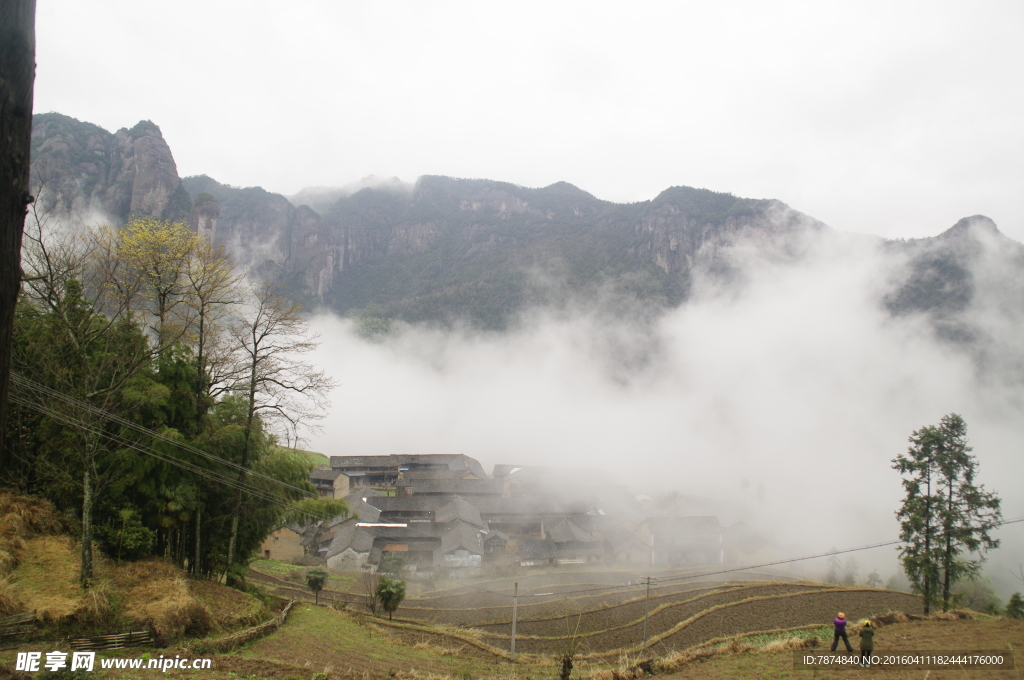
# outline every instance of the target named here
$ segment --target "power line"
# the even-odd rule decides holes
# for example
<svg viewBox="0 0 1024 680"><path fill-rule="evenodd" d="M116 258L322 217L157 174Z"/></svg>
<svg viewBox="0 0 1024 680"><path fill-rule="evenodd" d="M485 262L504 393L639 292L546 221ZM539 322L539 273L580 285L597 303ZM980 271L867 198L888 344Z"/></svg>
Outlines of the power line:
<svg viewBox="0 0 1024 680"><path fill-rule="evenodd" d="M232 461L227 460L169 436L145 427L71 396L53 389L12 372L10 376L12 386L56 399L91 414L118 424L159 441L172 445L184 451L192 453L227 467L284 487L307 496L313 495L308 491L252 470Z"/></svg>
<svg viewBox="0 0 1024 680"><path fill-rule="evenodd" d="M284 499L265 489L240 481L235 477L176 458L118 434L102 430L83 419L29 399L25 393L33 394L41 402L40 395L47 396L100 418L111 421L140 433L202 457L235 470L244 470L251 477L263 480L308 498L316 498L313 493L219 457L168 436L136 424L116 415L16 374L12 373L10 400L14 403L47 416L63 423L138 452L235 490L245 492L259 500L287 508L293 503ZM299 514L314 521L320 518L305 512Z"/></svg>
<svg viewBox="0 0 1024 680"><path fill-rule="evenodd" d="M670 578L656 579L661 583L673 582L742 571L747 571L762 568L826 557L833 555L856 552L900 544L904 541L897 540L840 550L832 550L828 552L765 563L698 573ZM597 592L622 589L623 585L615 585L558 592L551 595L564 596L570 594ZM1024 522L1024 518L1018 518L1011 520L996 522L995 527ZM505 593L468 586L475 590L505 597L512 597ZM626 588L638 587L644 584L639 582Z"/></svg>
<svg viewBox="0 0 1024 680"><path fill-rule="evenodd" d="M62 413L47 407L24 400L20 395L12 394L10 398L12 402L43 414L55 420L157 459L190 472L207 478L236 490L243 490L266 501L288 505L284 501L264 490L237 480L212 470L205 469L183 460L173 458L122 436L100 430L94 426L66 413Z"/></svg>

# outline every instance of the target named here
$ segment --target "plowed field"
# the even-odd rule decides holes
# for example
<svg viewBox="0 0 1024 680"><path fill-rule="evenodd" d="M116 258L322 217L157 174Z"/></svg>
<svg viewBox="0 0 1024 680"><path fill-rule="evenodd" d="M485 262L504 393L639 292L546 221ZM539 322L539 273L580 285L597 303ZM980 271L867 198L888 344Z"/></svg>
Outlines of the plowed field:
<svg viewBox="0 0 1024 680"><path fill-rule="evenodd" d="M593 665L615 660L622 652L637 653L643 645L645 608L649 654L660 656L719 638L760 631L829 624L837 611L845 611L851 620L893 611L921 614L919 598L893 591L802 582L752 581L699 578L692 580L664 573L648 592L632 573L562 573L520 578L516 638L517 660L522 664L548 664L565 650L568 638L578 637L578 658ZM507 667L511 633L512 590L510 581L476 581L410 598L397 610L394 622L361 614L328 612L352 632L329 646L310 646L305 663L346 676L366 673L369 679L416 668L421 672L469 671L476 675L486 668L496 670ZM284 632L292 623L279 632L249 646L242 656L261 656L283 662L295 662L297 638ZM258 580L283 595L311 598L299 585L264 575ZM358 594L326 590L320 598L349 601L348 613L363 611ZM297 625L310 616L302 609Z"/></svg>

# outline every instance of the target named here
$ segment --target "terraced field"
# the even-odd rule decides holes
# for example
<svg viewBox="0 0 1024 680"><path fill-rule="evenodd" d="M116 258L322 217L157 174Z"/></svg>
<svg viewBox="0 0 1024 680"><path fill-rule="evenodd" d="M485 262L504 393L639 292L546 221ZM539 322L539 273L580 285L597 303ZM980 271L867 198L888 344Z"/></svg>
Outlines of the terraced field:
<svg viewBox="0 0 1024 680"><path fill-rule="evenodd" d="M519 578L516 643L519 664L548 666L564 652L570 640L577 642L577 658L592 668L614 662L622 653L636 655L643 649L645 609L648 643L646 655L662 656L716 639L765 631L827 626L837 611L845 611L851 620L897 611L921 614L919 598L904 593L860 587L839 587L754 573L733 574L727 579L680 572L662 573L648 591L635 572L564 572L536 573ZM344 613L330 612L331 616L343 617L352 630L363 630L364 640L383 639L394 646L395 653L366 655L358 644L335 644L333 653L316 647L314 666L331 666L338 672L347 663L346 673L406 671L422 661L421 671L441 672L461 665L477 674L485 668L498 669L509 662L513 583L508 580L477 580L419 593L403 602L393 622L364 615L356 581L332 581L320 599L346 604ZM312 595L298 583L265 573L252 578L280 595L311 601ZM287 656L273 637L252 647L271 659Z"/></svg>
<svg viewBox="0 0 1024 680"><path fill-rule="evenodd" d="M902 593L864 588L840 588L814 583L745 582L714 582L706 580L671 584L652 589L650 600L645 602L643 590L635 587L602 591L596 596L584 585L563 587L561 597L555 587L518 608L517 651L524 654L544 655L559 654L566 648L567 630L577 634L582 655L590 657L614 656L624 651L637 651L643 644L645 606L649 646L664 653L693 646L711 639L755 631L827 624L839 609L860 618L896 610L919 614L919 598ZM491 592L446 597L413 599L400 610L405 621L426 624L442 623L479 631L477 640L500 651L508 648L511 632L511 597L497 597ZM432 609L425 605L429 602L449 605Z"/></svg>

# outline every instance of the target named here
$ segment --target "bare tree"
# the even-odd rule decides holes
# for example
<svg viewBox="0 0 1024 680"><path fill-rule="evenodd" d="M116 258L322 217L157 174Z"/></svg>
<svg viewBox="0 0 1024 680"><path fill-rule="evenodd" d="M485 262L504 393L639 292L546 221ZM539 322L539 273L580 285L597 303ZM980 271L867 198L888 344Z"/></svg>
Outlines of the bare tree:
<svg viewBox="0 0 1024 680"><path fill-rule="evenodd" d="M224 336L226 311L242 302L241 282L244 275L234 270L234 263L222 246L213 244L204 237L200 237L187 261L184 274L186 281L186 304L191 308L191 324L186 336L195 354L196 370L195 398L196 402L195 426L197 433L202 427L202 417L214 399L229 388L237 375L237 365L231 361L230 345Z"/></svg>
<svg viewBox="0 0 1024 680"><path fill-rule="evenodd" d="M300 425L310 426L323 416L327 393L333 388L333 381L300 356L318 347L317 336L310 334L301 303L281 295L278 285L250 283L246 302L249 312L232 325L230 332L239 358L237 390L243 393L247 406L238 482L245 482L245 469L250 463L252 437L257 418L273 430L285 433L290 439L296 436ZM228 550L228 566L234 564L240 514L244 496L238 491Z"/></svg>

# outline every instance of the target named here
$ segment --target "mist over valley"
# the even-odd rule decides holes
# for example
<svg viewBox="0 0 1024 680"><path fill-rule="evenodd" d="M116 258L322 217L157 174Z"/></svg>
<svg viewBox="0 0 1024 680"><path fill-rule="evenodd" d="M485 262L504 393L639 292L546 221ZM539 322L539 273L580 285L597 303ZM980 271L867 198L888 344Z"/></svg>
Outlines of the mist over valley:
<svg viewBox="0 0 1024 680"><path fill-rule="evenodd" d="M896 539L900 478L890 465L912 431L955 411L965 418L984 484L1003 498L1005 518L1022 517L1024 409L1024 249L984 216L953 216L930 237L903 241L840 232L773 199L749 199L687 187L670 187L651 200L624 205L603 201L565 182L533 189L493 180L425 176L412 183L374 177L350 187L307 189L289 198L257 188L230 187L206 176L180 177L158 127L147 121L115 133L57 114L37 115L33 138L34 173L46 185L39 198L82 221L121 223L137 211L184 222L230 249L252 276L276 279L305 302L322 343L315 360L339 381L321 432L312 432L304 446L328 455L465 453L484 463L600 468L656 502L675 497L677 514L718 514L724 525L743 520L793 556ZM1004 574L1022 555L1021 524L999 530L1004 546L992 554L989 574L1000 590L1013 586ZM862 579L873 566L886 578L897 571L894 549L859 554ZM815 579L825 571L818 560L801 567Z"/></svg>

